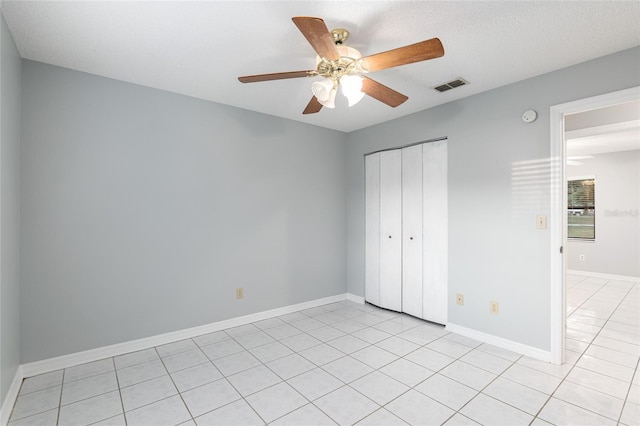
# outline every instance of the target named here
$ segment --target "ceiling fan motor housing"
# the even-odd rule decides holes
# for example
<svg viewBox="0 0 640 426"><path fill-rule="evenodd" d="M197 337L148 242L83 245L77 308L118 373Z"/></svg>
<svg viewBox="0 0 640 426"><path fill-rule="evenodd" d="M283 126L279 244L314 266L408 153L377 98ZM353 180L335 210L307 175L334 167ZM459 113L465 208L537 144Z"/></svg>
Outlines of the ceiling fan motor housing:
<svg viewBox="0 0 640 426"><path fill-rule="evenodd" d="M320 76L338 79L344 75L359 72L365 72L357 65L362 56L358 50L348 46L340 44L336 44L336 48L340 56L339 60L332 61L322 58L319 56L316 57L317 71Z"/></svg>
<svg viewBox="0 0 640 426"><path fill-rule="evenodd" d="M350 34L349 31L343 28L337 28L330 31L334 42L337 45L342 45L348 38Z"/></svg>

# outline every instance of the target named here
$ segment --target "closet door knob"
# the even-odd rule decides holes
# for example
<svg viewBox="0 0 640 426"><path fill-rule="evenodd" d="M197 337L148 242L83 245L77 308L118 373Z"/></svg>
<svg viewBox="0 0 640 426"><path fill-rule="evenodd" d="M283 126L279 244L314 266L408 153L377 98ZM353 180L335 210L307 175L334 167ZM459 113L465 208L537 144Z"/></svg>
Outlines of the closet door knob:
<svg viewBox="0 0 640 426"><path fill-rule="evenodd" d="M393 237L390 235L387 237L390 239Z"/></svg>
<svg viewBox="0 0 640 426"><path fill-rule="evenodd" d="M413 240L415 238L411 237L410 236L410 240Z"/></svg>

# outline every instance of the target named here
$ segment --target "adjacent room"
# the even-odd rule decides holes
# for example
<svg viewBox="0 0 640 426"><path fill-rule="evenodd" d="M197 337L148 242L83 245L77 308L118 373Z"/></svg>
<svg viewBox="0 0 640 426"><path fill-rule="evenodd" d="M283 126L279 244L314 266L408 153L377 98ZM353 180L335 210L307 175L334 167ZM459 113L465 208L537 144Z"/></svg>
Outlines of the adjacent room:
<svg viewBox="0 0 640 426"><path fill-rule="evenodd" d="M623 1L496 2L388 1L0 1L0 425L395 425L640 424L640 3Z"/></svg>

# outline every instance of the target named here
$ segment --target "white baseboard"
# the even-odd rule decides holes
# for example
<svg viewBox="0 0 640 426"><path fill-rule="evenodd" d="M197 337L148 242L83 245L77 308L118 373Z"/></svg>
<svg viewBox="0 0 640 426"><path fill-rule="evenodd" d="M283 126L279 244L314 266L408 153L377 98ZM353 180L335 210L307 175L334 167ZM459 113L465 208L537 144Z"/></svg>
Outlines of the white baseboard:
<svg viewBox="0 0 640 426"><path fill-rule="evenodd" d="M163 334L107 346L57 357L24 364L18 367L14 380L3 402L0 412L0 426L6 426L13 407L17 398L23 379L37 375L42 374L77 365L141 350L205 334L251 323L327 304L347 300L357 303L364 304L364 298L348 293L337 295L247 315L200 326Z"/></svg>
<svg viewBox="0 0 640 426"><path fill-rule="evenodd" d="M546 351L520 343L496 336L454 324L448 323L445 328L448 331L486 343L508 350L528 356L546 362L551 362L551 351Z"/></svg>
<svg viewBox="0 0 640 426"><path fill-rule="evenodd" d="M355 295L351 293L348 293L346 294L347 300L354 302L354 303L363 304L365 303L365 301L364 297Z"/></svg>
<svg viewBox="0 0 640 426"><path fill-rule="evenodd" d="M345 293L337 295L247 315L200 326L135 340L52 358L24 364L21 367L22 376L26 378L37 375L77 365L141 350L213 332L247 324L306 309L340 301L349 300L355 301L356 296Z"/></svg>
<svg viewBox="0 0 640 426"><path fill-rule="evenodd" d="M24 377L23 375L21 366L18 366L14 378L12 382L5 398L0 409L0 426L6 426L8 423L10 415L18 395Z"/></svg>
<svg viewBox="0 0 640 426"><path fill-rule="evenodd" d="M608 274L576 270L567 270L565 273L575 275L592 277L613 280L631 282L640 282L640 277L627 276Z"/></svg>

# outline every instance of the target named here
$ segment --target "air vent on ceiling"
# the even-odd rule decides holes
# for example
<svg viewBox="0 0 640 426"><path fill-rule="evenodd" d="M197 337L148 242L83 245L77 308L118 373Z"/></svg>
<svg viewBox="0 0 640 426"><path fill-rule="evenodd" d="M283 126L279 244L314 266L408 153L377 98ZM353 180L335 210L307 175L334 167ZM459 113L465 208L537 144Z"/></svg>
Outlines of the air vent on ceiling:
<svg viewBox="0 0 640 426"><path fill-rule="evenodd" d="M457 79L451 81L434 87L434 89L440 92L443 92L459 87L469 84L469 82L461 78L457 78Z"/></svg>

